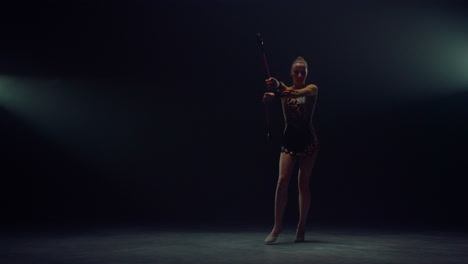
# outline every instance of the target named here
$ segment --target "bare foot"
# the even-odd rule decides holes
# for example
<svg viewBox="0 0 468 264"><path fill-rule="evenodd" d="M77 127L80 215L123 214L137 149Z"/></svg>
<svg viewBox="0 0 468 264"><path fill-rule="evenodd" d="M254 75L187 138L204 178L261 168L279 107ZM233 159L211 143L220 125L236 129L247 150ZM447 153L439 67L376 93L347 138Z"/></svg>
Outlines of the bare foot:
<svg viewBox="0 0 468 264"><path fill-rule="evenodd" d="M282 230L282 228L273 228L272 232L265 238L265 244L270 244L274 243L277 239Z"/></svg>
<svg viewBox="0 0 468 264"><path fill-rule="evenodd" d="M295 242L304 242L305 240L305 227L298 226L296 232L296 237L294 241Z"/></svg>

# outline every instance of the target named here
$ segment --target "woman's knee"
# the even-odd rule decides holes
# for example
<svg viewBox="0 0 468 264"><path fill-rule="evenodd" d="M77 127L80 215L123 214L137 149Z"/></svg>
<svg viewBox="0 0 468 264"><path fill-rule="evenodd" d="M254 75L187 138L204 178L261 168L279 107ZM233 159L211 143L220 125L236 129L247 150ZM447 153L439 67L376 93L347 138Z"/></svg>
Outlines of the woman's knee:
<svg viewBox="0 0 468 264"><path fill-rule="evenodd" d="M277 185L278 184L280 186L288 186L290 181L290 178L292 177L288 176L280 176L278 179Z"/></svg>
<svg viewBox="0 0 468 264"><path fill-rule="evenodd" d="M301 193L306 192L310 192L310 181L308 180L299 180L298 184L298 188Z"/></svg>

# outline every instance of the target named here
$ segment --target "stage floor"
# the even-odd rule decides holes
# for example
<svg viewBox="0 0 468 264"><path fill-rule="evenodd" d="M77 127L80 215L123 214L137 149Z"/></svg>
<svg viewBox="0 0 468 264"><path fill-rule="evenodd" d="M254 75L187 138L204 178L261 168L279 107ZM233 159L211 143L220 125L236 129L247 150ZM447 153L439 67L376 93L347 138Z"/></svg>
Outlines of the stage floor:
<svg viewBox="0 0 468 264"><path fill-rule="evenodd" d="M399 263L429 263L433 264L468 263L468 241L466 233L462 231L448 231L371 228L309 228L305 243L293 243L294 230L285 230L274 245L264 245L263 241L269 230L264 228L225 228L170 228L138 227L112 227L68 229L50 231L38 230L3 233L0 238L0 264L33 263L87 263L91 264L116 263L219 263L263 263L267 264L279 263L283 264L310 263L325 264L330 263Z"/></svg>

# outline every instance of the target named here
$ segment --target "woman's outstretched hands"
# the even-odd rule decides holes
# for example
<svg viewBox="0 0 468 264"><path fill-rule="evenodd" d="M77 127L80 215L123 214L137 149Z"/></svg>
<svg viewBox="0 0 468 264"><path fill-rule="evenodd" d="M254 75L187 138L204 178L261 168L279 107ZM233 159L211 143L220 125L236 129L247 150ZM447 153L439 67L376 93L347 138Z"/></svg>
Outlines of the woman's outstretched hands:
<svg viewBox="0 0 468 264"><path fill-rule="evenodd" d="M280 82L276 79L272 77L269 78L265 80L265 81L268 88L269 89L275 89L279 87L280 86Z"/></svg>

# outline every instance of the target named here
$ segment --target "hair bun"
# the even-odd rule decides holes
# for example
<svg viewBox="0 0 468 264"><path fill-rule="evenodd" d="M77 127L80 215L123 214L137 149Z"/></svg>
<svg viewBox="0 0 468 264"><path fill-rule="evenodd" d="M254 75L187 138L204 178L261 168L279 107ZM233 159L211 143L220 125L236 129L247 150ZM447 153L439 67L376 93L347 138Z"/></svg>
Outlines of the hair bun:
<svg viewBox="0 0 468 264"><path fill-rule="evenodd" d="M306 61L302 56L299 56L294 60L293 65L297 63L301 63L305 64L306 67L308 67L308 65Z"/></svg>

